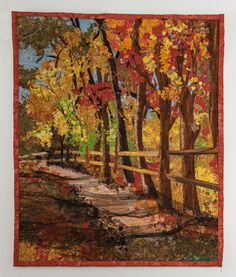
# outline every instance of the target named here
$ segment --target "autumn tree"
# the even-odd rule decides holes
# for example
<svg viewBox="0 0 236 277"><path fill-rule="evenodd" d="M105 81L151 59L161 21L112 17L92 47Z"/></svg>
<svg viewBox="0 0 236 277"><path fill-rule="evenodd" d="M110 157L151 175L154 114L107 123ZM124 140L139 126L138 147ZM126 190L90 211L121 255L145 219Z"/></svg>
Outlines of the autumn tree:
<svg viewBox="0 0 236 277"><path fill-rule="evenodd" d="M183 149L193 149L195 141L200 131L200 127L195 123L194 114L194 102L196 95L200 96L206 94L209 82L206 76L207 66L207 61L209 58L209 54L207 50L208 42L206 38L207 30L204 22L195 22L191 24L180 20L143 20L142 24L144 28L140 29L142 38L140 51L145 55L146 71L153 72L154 70L158 84L158 93L160 97L159 101L160 133L161 146L160 147L160 189L164 198L164 207L171 208L171 185L167 175L169 171L169 158L168 154L169 146L169 132L175 121L173 114L173 110L179 110L183 125ZM196 187L188 185L184 185L184 205L198 212L199 210ZM194 157L186 155L184 158L184 176L191 178L195 178L194 167ZM136 67L137 71L148 80L148 83L155 91L156 87L152 78Z"/></svg>
<svg viewBox="0 0 236 277"><path fill-rule="evenodd" d="M195 99L197 95L203 95L207 93L208 83L208 79L206 78L207 62L209 58L209 53L207 49L208 44L207 35L207 30L204 22L194 21L190 22L178 21L173 21L167 20L165 24L166 30L165 28L166 35L165 42L162 47L161 53L162 59L162 71L165 72L173 87L180 92L178 99L174 105L179 108L182 124L183 149L193 149L197 137L198 137L200 130L200 124L196 124L194 116ZM196 187L188 184L184 184L184 206L194 210L197 214L200 210ZM183 159L183 172L185 178L195 179L194 155L185 155Z"/></svg>
<svg viewBox="0 0 236 277"><path fill-rule="evenodd" d="M105 30L103 25L104 21L103 19L97 19L98 26L102 36L103 42L107 49L110 55L108 59L108 63L110 67L111 79L112 84L115 97L116 101L117 111L117 115L119 132L120 140L119 138L120 144L120 150L123 151L129 151L128 145L128 141L125 122L121 98L121 91L118 80L117 73L117 69L116 60L109 42L106 31ZM134 178L132 172L127 170L124 170L125 176L128 183L132 183L134 182ZM131 166L131 162L129 157L128 156L124 156L123 155L122 160L125 165ZM115 55L119 55L118 51Z"/></svg>
<svg viewBox="0 0 236 277"><path fill-rule="evenodd" d="M174 122L173 118L171 116L171 99L169 96L168 90L169 81L167 76L161 69L161 56L160 49L163 44L163 38L162 34L164 26L163 20L136 20L135 28L139 24L139 39L140 41L139 52L141 52L145 71L143 71L137 63L134 68L147 82L153 94L158 94L158 101L153 102L150 106L153 110L158 110L157 114L160 121L160 190L162 197L162 206L165 208L172 208L171 197L171 184L167 176L169 172L170 163L168 154L169 146L169 132Z"/></svg>

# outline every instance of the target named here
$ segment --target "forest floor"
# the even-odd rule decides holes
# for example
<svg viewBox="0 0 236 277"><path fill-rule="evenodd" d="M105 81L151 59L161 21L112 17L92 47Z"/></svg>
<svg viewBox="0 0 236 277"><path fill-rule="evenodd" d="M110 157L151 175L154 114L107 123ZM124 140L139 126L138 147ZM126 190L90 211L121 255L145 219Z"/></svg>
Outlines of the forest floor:
<svg viewBox="0 0 236 277"><path fill-rule="evenodd" d="M180 261L217 261L217 228L213 226L206 226L193 217L181 216L174 212L160 211L157 199L136 194L128 187L120 188L108 185L89 175L66 168L53 165L47 165L46 161L28 163L23 165L20 176L20 260L30 262L45 260L59 261L96 260L133 260Z"/></svg>

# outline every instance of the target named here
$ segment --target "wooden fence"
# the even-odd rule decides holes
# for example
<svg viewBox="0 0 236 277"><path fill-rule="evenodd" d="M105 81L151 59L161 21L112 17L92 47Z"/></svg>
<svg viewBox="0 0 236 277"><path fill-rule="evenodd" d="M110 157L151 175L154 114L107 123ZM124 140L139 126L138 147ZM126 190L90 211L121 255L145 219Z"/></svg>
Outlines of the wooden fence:
<svg viewBox="0 0 236 277"><path fill-rule="evenodd" d="M125 164L118 163L118 157L128 156L131 157L159 157L159 151L119 151L116 153L110 153L110 157L115 157L115 162L110 162L109 165L112 168L117 169L130 170L130 171L153 176L159 176L158 170L155 171L144 168L140 168L131 166L123 165ZM93 158L96 156L103 158L103 152L91 150L90 151L87 147L85 155L81 155L80 151L70 151L70 157L71 155L70 161L74 163L84 163L87 165L103 166L104 165L103 161L98 160ZM167 178L173 181L186 184L198 186L210 189L218 192L218 184L195 179L188 178L179 176L173 176L167 173ZM172 150L168 151L167 155L182 155L180 156L189 155L201 155L218 154L218 148L209 148L207 149L201 149L179 150ZM43 152L39 153L34 153L30 155L19 156L22 163L25 159L33 157L33 159L43 157L47 158L49 154L48 152ZM61 152L59 151L55 151L55 155ZM54 162L59 160L53 159Z"/></svg>
<svg viewBox="0 0 236 277"><path fill-rule="evenodd" d="M167 174L167 177L169 180L185 184L198 186L210 189L216 191L218 191L218 184L195 179L193 178L188 178L180 176L172 176L169 174ZM205 149L194 149L174 150L170 150L168 151L168 155L179 155L183 156L186 155L195 155L193 156L201 155L205 155L218 154L218 148L207 148Z"/></svg>
<svg viewBox="0 0 236 277"><path fill-rule="evenodd" d="M112 168L122 169L140 173L142 174L146 174L154 176L158 176L158 172L156 171L151 170L147 169L139 168L118 163L117 158L120 157L124 156L137 157L153 157L158 156L158 151L138 151L134 152L128 151L120 151L122 152L117 152L117 156L115 153L110 153L110 156L112 156L116 157L114 162L110 162L109 165ZM97 156L103 157L103 153L99 151L95 151L91 150L92 151L87 150L86 153L85 157L77 156L75 159L76 162L80 162L93 165L102 166L103 166L103 161L98 161L90 158Z"/></svg>

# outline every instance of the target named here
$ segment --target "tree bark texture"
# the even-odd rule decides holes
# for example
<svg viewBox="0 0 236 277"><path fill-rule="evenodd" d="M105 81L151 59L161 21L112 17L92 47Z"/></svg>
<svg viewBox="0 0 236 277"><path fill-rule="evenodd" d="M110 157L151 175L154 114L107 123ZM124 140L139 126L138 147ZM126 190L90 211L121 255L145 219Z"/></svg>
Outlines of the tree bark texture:
<svg viewBox="0 0 236 277"><path fill-rule="evenodd" d="M195 141L199 133L200 128L196 130L193 130L194 117L193 113L194 105L195 93L191 93L186 87L182 102L180 109L183 121L182 132L183 130L183 149L193 149ZM193 212L198 214L200 210L198 198L197 193L197 187L189 184L184 184L184 207L192 210ZM192 155L184 155L183 160L183 173L184 177L188 178L195 179L195 167L194 163L195 157Z"/></svg>
<svg viewBox="0 0 236 277"><path fill-rule="evenodd" d="M109 120L108 113L107 108L108 110L108 104L106 103L102 105L102 112L103 130L103 167L105 182L109 184L111 181L111 171L109 166L110 158L110 152L108 139L109 129Z"/></svg>
<svg viewBox="0 0 236 277"><path fill-rule="evenodd" d="M138 104L135 117L135 133L136 147L138 151L144 151L143 141L142 137L143 129L143 124L144 114L146 103L146 82L142 82L139 87L139 92L137 98ZM145 174L141 174L141 178L143 183L147 186L150 194L158 198L158 194L153 181L150 175ZM139 167L145 169L147 168L145 157L138 157L138 159Z"/></svg>
<svg viewBox="0 0 236 277"><path fill-rule="evenodd" d="M209 116L213 142L213 146L216 147L218 146L218 83L219 61L219 22L217 21L211 21L208 26L210 31L209 34L209 50L211 57L210 63L211 79L211 89L209 97Z"/></svg>

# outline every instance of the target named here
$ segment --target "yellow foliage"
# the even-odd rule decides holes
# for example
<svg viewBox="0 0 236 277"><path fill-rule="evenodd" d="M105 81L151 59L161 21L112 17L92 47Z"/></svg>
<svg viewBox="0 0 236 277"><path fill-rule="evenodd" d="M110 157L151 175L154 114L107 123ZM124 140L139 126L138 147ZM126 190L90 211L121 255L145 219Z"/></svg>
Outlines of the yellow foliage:
<svg viewBox="0 0 236 277"><path fill-rule="evenodd" d="M150 39L156 41L157 39L157 37L155 35L151 34L150 37Z"/></svg>
<svg viewBox="0 0 236 277"><path fill-rule="evenodd" d="M187 30L188 28L188 27L183 21L179 20L178 21L176 25L175 23L174 25L173 20L169 19L167 21L166 19L165 27L166 27L168 32L170 33L174 32L181 33Z"/></svg>
<svg viewBox="0 0 236 277"><path fill-rule="evenodd" d="M41 261L42 259L50 261L56 261L62 258L62 257L58 250L51 248L52 249L46 248L40 247L40 248L36 245L32 243L24 242L20 242L19 245L19 261L22 262L34 262Z"/></svg>
<svg viewBox="0 0 236 277"><path fill-rule="evenodd" d="M166 87L162 90L159 90L158 93L164 101L165 100L172 100L176 102L178 101L180 94L180 90L179 90L174 87L170 85L170 86Z"/></svg>
<svg viewBox="0 0 236 277"><path fill-rule="evenodd" d="M26 136L28 139L33 138L37 140L37 141L40 145L49 147L51 146L52 136L51 130L51 126L47 125L42 124L44 123L38 122L36 124L36 129L28 132Z"/></svg>
<svg viewBox="0 0 236 277"><path fill-rule="evenodd" d="M218 193L212 190L200 187L197 187L198 198L200 206L201 212L217 217L218 211L218 205L217 207L218 199ZM209 182L213 182L217 183L217 177L211 169L207 163L207 161L200 160L196 161L195 168L195 175L196 179L197 179ZM176 209L182 209L183 201L183 184L181 184L176 182L172 182L172 203ZM178 176L182 174L182 158L175 158L171 160L171 174Z"/></svg>
<svg viewBox="0 0 236 277"><path fill-rule="evenodd" d="M121 42L119 46L118 50L121 52L125 51L133 49L132 48L132 40L130 36L126 36Z"/></svg>
<svg viewBox="0 0 236 277"><path fill-rule="evenodd" d="M54 127L56 127L58 131L58 134L62 136L66 135L68 133L69 129L68 123L64 116L61 112L57 110L58 111L54 112L53 118L54 116Z"/></svg>
<svg viewBox="0 0 236 277"><path fill-rule="evenodd" d="M124 52L132 49L132 40L131 36L132 28L125 29L126 33L126 35L122 40L118 34L114 32L117 27L121 27L125 25L126 21L127 20L122 20L106 19L105 22L108 29L112 31L108 32L107 33L108 38L112 43L114 47L115 45L116 50L121 51L119 52Z"/></svg>
<svg viewBox="0 0 236 277"><path fill-rule="evenodd" d="M107 27L112 29L116 29L115 28L124 26L125 22L125 20L111 19L106 19L105 22Z"/></svg>
<svg viewBox="0 0 236 277"><path fill-rule="evenodd" d="M160 127L159 120L154 117L156 116L153 116L153 117L147 120L144 120L143 125L143 141L145 148L155 150L159 148L160 142L159 131L160 133Z"/></svg>
<svg viewBox="0 0 236 277"><path fill-rule="evenodd" d="M66 42L71 45L79 45L81 41L81 32L79 28L74 28L73 31L70 31L63 34L63 37Z"/></svg>
<svg viewBox="0 0 236 277"><path fill-rule="evenodd" d="M162 20L158 19L143 19L142 22L140 29L140 36L141 36L145 33L150 33L151 35L153 27L155 27L159 26L162 22Z"/></svg>
<svg viewBox="0 0 236 277"><path fill-rule="evenodd" d="M180 87L181 87L183 83L180 76L178 76L177 72L173 70L171 71L167 71L166 73L171 82L173 86Z"/></svg>
<svg viewBox="0 0 236 277"><path fill-rule="evenodd" d="M37 261L37 253L36 246L33 245L29 243L23 242L22 241L19 245L19 260L22 262L27 262L31 261L32 262Z"/></svg>
<svg viewBox="0 0 236 277"><path fill-rule="evenodd" d="M91 70L91 72L95 71L97 68L101 69L101 73L104 75L108 74L110 71L109 72L109 67L107 61L109 59L110 55L107 48L105 47L103 42L101 36L98 36L95 41L90 41L90 47L89 49L86 57L84 57L84 66L83 66L85 69L89 67ZM85 70L86 75L87 77L87 70ZM89 64L88 66L88 62L89 60ZM113 35L113 33L110 34Z"/></svg>
<svg viewBox="0 0 236 277"><path fill-rule="evenodd" d="M209 182L217 183L218 181L218 176L216 175L215 174L211 168L210 169L209 162L211 161L212 157L205 157L205 155L203 159L200 155L200 157L196 159L196 168L195 172L196 174L196 178L204 181Z"/></svg>
<svg viewBox="0 0 236 277"><path fill-rule="evenodd" d="M174 123L169 133L169 137L170 149L180 149L180 127L181 129L180 124L180 118L177 118ZM175 169L178 169L176 168L178 167L174 166Z"/></svg>
<svg viewBox="0 0 236 277"><path fill-rule="evenodd" d="M154 54L151 53L151 54L144 56L143 61L148 72L153 72L155 70L156 66L154 58Z"/></svg>
<svg viewBox="0 0 236 277"><path fill-rule="evenodd" d="M204 188L199 187L197 188L199 201L202 212L205 212L214 216L217 216L218 211L217 206L218 197L218 193L212 190ZM202 180L207 182L218 183L218 176L217 176L209 165L209 163L213 157L212 157L201 156L196 159L195 164L195 173L196 179Z"/></svg>
<svg viewBox="0 0 236 277"><path fill-rule="evenodd" d="M152 209L158 207L158 203L157 200L153 199L149 199L145 200L138 200L135 202L135 206L138 207L144 207L148 209Z"/></svg>
<svg viewBox="0 0 236 277"><path fill-rule="evenodd" d="M156 44L157 38L152 32L154 27L156 27L160 25L162 21L158 19L143 19L141 25L139 29L139 44L142 49L145 49L149 51L149 53L154 50ZM149 35L149 39L145 36L145 40L144 37L144 35L148 34Z"/></svg>
<svg viewBox="0 0 236 277"><path fill-rule="evenodd" d="M171 189L172 195L172 201L173 207L177 209L177 210L181 210L182 209L183 201L184 201L183 196L183 185L179 183L175 182L172 182L171 186L172 190Z"/></svg>
<svg viewBox="0 0 236 277"><path fill-rule="evenodd" d="M194 53L195 54L198 52L200 52L200 56L203 58L208 59L210 58L210 54L208 51L208 45L209 43L207 39L206 38L207 34L203 27L201 29L194 33L193 38L190 43L190 48Z"/></svg>
<svg viewBox="0 0 236 277"><path fill-rule="evenodd" d="M78 125L73 128L73 129L75 133L80 134L81 134L81 129L80 125Z"/></svg>
<svg viewBox="0 0 236 277"><path fill-rule="evenodd" d="M160 52L160 60L161 66L160 71L162 72L166 72L170 67L170 48L173 44L171 40L167 37L164 37L163 42L161 45Z"/></svg>
<svg viewBox="0 0 236 277"><path fill-rule="evenodd" d="M209 119L209 114L206 112L202 112L194 114L195 115L194 118L197 125L205 125L206 121L207 123Z"/></svg>
<svg viewBox="0 0 236 277"><path fill-rule="evenodd" d="M76 110L77 116L79 119L82 125L86 128L87 132L90 132L97 129L97 126L98 122L96 116L96 111L95 107L91 106L87 106L86 108L79 105L78 105Z"/></svg>

